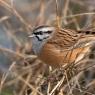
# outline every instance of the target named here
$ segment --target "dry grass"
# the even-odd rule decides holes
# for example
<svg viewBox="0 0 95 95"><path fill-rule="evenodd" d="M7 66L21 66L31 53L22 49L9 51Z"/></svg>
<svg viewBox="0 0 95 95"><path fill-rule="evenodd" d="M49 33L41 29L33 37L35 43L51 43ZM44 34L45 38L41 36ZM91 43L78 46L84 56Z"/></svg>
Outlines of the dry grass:
<svg viewBox="0 0 95 95"><path fill-rule="evenodd" d="M35 26L47 24L50 25L55 25L60 28L61 27L69 28L77 30L84 29L94 30L94 16L95 14L94 9L94 5L92 6L90 2L89 5L88 5L87 1L77 0L29 0L31 1L25 0L0 0L0 32L4 31L8 38L5 39L5 43L7 39L11 39L11 43L6 43L13 48L2 47L2 41L0 41L0 55L4 54L3 55L5 59L0 58L1 63L0 64L3 64L3 60L6 60L5 64L9 64L8 65L5 71L0 70L0 95L95 95L95 91L93 92L92 88L91 90L92 85L95 86L95 80L83 85L84 75L85 71L87 71L89 69L88 67L90 67L90 71L94 73L93 67L92 69L89 65L90 64L94 64L93 60L87 60L88 56L87 56L82 60L78 63L73 63L66 67L68 68L54 69L47 65L42 63L37 57L32 54L31 47L32 47L31 42L28 37L32 30ZM86 70L83 68L87 65L88 63L88 65L87 69ZM87 55L91 55L91 50L90 53L88 51ZM88 6L92 7L92 11L91 9L90 11ZM0 35L1 38L3 36L1 35ZM79 69L82 68L81 70ZM88 87L89 89L86 88Z"/></svg>

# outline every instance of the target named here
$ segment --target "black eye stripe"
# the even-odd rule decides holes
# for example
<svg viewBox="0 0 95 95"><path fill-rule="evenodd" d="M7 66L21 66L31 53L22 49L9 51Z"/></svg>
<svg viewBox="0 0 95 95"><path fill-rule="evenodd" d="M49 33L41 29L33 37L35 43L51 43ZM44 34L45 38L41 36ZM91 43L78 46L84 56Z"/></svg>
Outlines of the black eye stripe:
<svg viewBox="0 0 95 95"><path fill-rule="evenodd" d="M35 37L39 40L37 41L44 41L42 40L47 39L52 32L53 31L49 30L47 31L38 31L34 32Z"/></svg>
<svg viewBox="0 0 95 95"><path fill-rule="evenodd" d="M38 35L42 35L43 34L42 31L38 31L40 32L35 32L34 34Z"/></svg>
<svg viewBox="0 0 95 95"><path fill-rule="evenodd" d="M49 34L53 32L51 31L46 31L43 33L49 33Z"/></svg>
<svg viewBox="0 0 95 95"><path fill-rule="evenodd" d="M53 32L51 31L43 31L45 32L40 31L38 32L34 32L34 34L39 35L43 35L44 33L48 33L49 34Z"/></svg>

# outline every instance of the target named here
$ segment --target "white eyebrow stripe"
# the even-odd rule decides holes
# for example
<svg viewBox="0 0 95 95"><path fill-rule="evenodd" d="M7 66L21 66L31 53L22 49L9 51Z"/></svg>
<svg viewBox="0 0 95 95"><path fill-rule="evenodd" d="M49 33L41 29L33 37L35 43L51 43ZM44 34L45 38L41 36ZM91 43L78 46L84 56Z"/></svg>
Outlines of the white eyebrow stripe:
<svg viewBox="0 0 95 95"><path fill-rule="evenodd" d="M38 29L37 32L41 31L45 32L44 31L46 32L47 31L54 31L56 29L53 27L46 27L44 28Z"/></svg>

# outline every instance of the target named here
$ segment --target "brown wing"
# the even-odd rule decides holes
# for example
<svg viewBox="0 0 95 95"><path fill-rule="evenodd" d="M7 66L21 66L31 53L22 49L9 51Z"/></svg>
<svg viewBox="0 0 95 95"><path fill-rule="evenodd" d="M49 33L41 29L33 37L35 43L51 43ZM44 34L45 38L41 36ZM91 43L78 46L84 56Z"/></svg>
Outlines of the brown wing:
<svg viewBox="0 0 95 95"><path fill-rule="evenodd" d="M75 44L76 44L79 39L81 35L76 32L76 31L64 29L60 29L62 30L55 32L52 38L53 39L51 39L47 42L50 44L54 44L55 46L56 47L62 49L66 49L71 47Z"/></svg>

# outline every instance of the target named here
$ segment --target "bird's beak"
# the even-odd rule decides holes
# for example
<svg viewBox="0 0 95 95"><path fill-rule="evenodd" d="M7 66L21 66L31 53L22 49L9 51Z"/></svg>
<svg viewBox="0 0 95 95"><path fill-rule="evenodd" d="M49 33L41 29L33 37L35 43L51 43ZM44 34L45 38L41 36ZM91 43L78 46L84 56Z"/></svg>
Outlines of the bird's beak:
<svg viewBox="0 0 95 95"><path fill-rule="evenodd" d="M32 38L36 36L32 34L33 35L31 35L27 37Z"/></svg>

